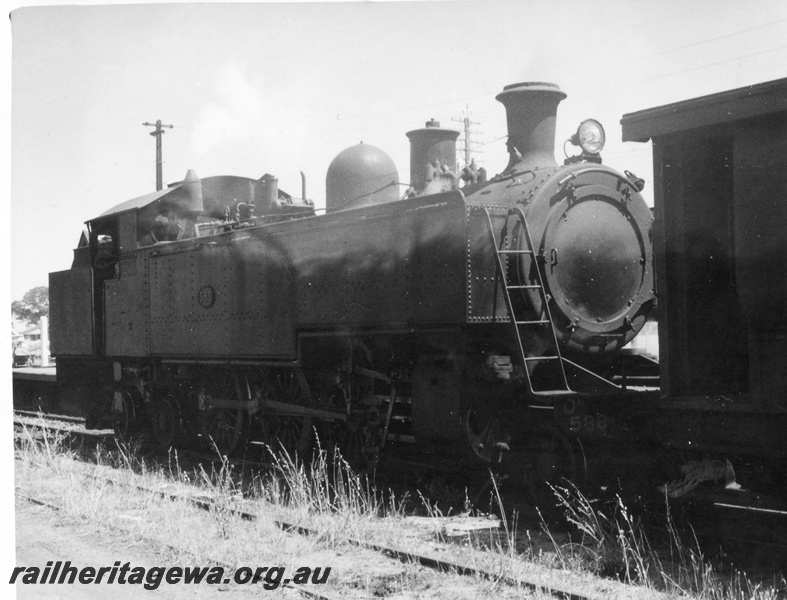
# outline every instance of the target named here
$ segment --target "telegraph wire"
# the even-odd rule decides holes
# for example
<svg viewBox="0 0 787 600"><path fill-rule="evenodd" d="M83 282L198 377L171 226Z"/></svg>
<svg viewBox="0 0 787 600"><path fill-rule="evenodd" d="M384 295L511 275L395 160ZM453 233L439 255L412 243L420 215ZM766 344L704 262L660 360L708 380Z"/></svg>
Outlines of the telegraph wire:
<svg viewBox="0 0 787 600"><path fill-rule="evenodd" d="M727 34L704 40L683 46L664 51L651 55L654 57L663 55L708 43L719 40L735 36L741 34L787 21L787 17L786 18L759 25Z"/></svg>
<svg viewBox="0 0 787 600"><path fill-rule="evenodd" d="M384 115L393 114L429 108L456 103L464 103L481 98L488 98L490 94L486 93L485 94L469 97L436 102L428 104L397 109L386 111L372 113L364 115L357 115L346 117L340 120L378 117Z"/></svg>
<svg viewBox="0 0 787 600"><path fill-rule="evenodd" d="M652 81L672 76L694 71L720 65L723 64L756 56L776 51L787 48L787 44L779 47L769 49L754 53L735 57L728 59L691 68L654 77L647 80Z"/></svg>

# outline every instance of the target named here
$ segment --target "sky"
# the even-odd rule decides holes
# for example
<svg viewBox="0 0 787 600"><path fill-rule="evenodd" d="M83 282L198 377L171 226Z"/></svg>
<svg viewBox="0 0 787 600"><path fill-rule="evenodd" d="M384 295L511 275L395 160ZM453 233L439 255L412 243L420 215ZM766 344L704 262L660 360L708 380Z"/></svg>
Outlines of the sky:
<svg viewBox="0 0 787 600"><path fill-rule="evenodd" d="M552 1L544 2L438 2L84 5L80 6L22 6L12 11L6 27L11 34L10 293L14 300L36 285L48 285L47 273L68 268L84 222L119 203L155 190L155 140L145 122L172 124L163 136L164 182L180 181L191 168L200 176L275 174L281 188L300 197L300 170L307 176L307 195L322 207L327 166L338 152L361 141L382 148L395 162L402 182L409 182L409 142L404 134L433 118L455 129L464 115L477 122L473 157L493 175L506 166L504 107L493 98L508 84L525 81L554 81L569 95L558 108L556 156L563 158L563 144L584 118L598 118L607 129L605 163L652 180L649 144L621 143L621 115L688 98L787 76L787 3L783 1ZM651 186L646 187L646 201L652 202Z"/></svg>

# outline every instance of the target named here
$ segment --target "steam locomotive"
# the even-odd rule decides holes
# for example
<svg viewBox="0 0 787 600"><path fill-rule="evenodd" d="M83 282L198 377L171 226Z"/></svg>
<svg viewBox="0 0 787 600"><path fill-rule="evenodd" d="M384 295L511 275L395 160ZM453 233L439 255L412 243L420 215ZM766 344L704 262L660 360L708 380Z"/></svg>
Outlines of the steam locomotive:
<svg viewBox="0 0 787 600"><path fill-rule="evenodd" d="M310 200L285 193L271 174L255 179L233 176L199 178L190 170L182 182L119 205L88 221L69 270L50 274L51 345L61 384L84 390L91 427L110 421L120 436L147 429L162 446L207 442L223 453L242 453L251 438L305 453L316 431L349 456L371 465L387 443L463 453L473 459L511 464L526 478L576 474L582 465L570 429L553 416L557 408L623 396L622 376L639 360L623 350L648 320L655 303L651 241L652 214L640 195L642 181L631 174L617 172L601 163L604 129L594 120L584 121L570 140L581 150L558 166L554 157L556 110L565 93L551 83L510 84L497 96L507 113L509 163L501 173L489 179L473 165L457 170L455 144L458 133L431 121L408 133L411 149L409 188L402 195L395 165L383 151L362 143L336 155L326 175L326 211L319 215Z"/></svg>

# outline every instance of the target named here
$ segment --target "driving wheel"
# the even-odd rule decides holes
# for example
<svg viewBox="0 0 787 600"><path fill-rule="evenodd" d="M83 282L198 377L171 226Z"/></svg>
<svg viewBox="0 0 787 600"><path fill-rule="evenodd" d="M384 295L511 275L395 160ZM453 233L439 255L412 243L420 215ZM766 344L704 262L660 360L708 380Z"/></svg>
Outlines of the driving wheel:
<svg viewBox="0 0 787 600"><path fill-rule="evenodd" d="M306 456L310 448L313 435L313 417L306 415L292 415L270 410L262 414L260 424L263 441L275 452L283 450L302 458ZM311 404L310 397L304 374L301 370L289 368L275 368L268 371L262 390L263 404L265 399L296 406L306 407Z"/></svg>
<svg viewBox="0 0 787 600"><path fill-rule="evenodd" d="M153 409L153 431L155 439L162 448L167 449L180 443L183 437L183 427L180 406L174 393L168 392L155 399L155 403Z"/></svg>
<svg viewBox="0 0 787 600"><path fill-rule="evenodd" d="M239 375L232 370L224 370L206 380L198 394L200 428L204 439L209 447L224 456L237 455L244 450L249 437L249 421L247 409L244 405L246 399Z"/></svg>
<svg viewBox="0 0 787 600"><path fill-rule="evenodd" d="M113 397L111 414L114 433L116 437L122 440L128 440L139 432L140 428L137 416L137 406L131 393L128 389L115 390Z"/></svg>

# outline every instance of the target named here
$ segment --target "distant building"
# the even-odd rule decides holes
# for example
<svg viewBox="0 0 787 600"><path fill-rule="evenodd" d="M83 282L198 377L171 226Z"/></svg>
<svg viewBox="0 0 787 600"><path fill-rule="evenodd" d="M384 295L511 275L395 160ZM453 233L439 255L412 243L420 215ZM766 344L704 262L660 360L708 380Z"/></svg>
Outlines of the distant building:
<svg viewBox="0 0 787 600"><path fill-rule="evenodd" d="M12 325L12 348L15 348L21 344L29 352L33 365L41 365L41 358L42 354L41 349L42 344L41 340L42 334L40 324L32 326L26 326L16 323ZM47 343L47 354L49 350Z"/></svg>

